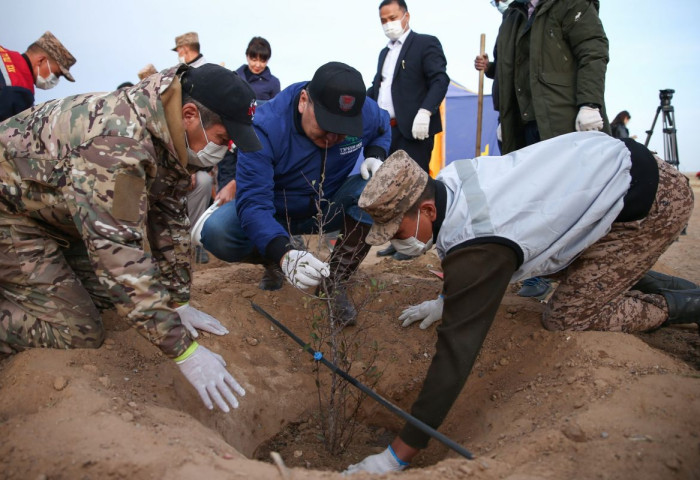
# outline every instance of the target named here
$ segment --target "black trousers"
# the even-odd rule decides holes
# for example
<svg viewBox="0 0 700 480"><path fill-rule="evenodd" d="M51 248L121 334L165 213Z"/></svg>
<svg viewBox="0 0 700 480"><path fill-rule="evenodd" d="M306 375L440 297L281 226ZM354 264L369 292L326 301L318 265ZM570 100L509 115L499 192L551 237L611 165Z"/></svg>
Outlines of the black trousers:
<svg viewBox="0 0 700 480"><path fill-rule="evenodd" d="M459 249L447 255L442 264L444 275L444 305L442 323L437 329L436 352L428 371L421 391L411 410L412 415L436 429L441 425L466 382L495 316L510 280L517 267L517 256L511 248L496 244L478 244ZM430 436L407 423L398 436L411 447L421 449L426 447Z"/></svg>
<svg viewBox="0 0 700 480"><path fill-rule="evenodd" d="M392 140L389 154L393 153L398 150L403 150L425 171L429 173L429 165L434 143L434 136L430 136L424 140L416 140L412 138L407 138L402 135L397 126L392 126Z"/></svg>

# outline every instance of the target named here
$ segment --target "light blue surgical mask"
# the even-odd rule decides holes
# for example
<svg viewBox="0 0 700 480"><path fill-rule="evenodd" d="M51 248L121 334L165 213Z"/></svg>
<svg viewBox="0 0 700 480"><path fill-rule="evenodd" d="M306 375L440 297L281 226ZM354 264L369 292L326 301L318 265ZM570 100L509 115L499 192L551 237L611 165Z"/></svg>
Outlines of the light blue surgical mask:
<svg viewBox="0 0 700 480"><path fill-rule="evenodd" d="M420 209L418 213L416 231L414 236L404 239L392 239L390 242L397 252L401 253L410 257L415 257L425 253L432 247L433 243L432 234L431 237L426 244L417 238L420 222Z"/></svg>
<svg viewBox="0 0 700 480"><path fill-rule="evenodd" d="M203 149L199 151L194 155L188 153L188 163L200 167L206 168L216 166L224 157L228 148L228 145L219 145L213 142L209 141L202 123L200 113L200 123L207 143ZM194 152L189 147L186 135L186 139L188 146L188 152Z"/></svg>
<svg viewBox="0 0 700 480"><path fill-rule="evenodd" d="M47 62L50 73L48 77L44 77L40 75L39 70L39 66L37 66L37 73L36 80L35 84L39 89L48 90L55 87L59 81L59 77L54 74L51 70L51 63L47 57Z"/></svg>

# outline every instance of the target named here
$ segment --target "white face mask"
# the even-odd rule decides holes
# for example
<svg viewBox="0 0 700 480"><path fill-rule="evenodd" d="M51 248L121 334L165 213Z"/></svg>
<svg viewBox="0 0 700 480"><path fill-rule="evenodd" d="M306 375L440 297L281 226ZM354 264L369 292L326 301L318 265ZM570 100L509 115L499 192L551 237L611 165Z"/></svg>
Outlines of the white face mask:
<svg viewBox="0 0 700 480"><path fill-rule="evenodd" d="M186 134L186 142L188 146L188 163L189 163L195 166L206 168L216 166L224 157L228 149L228 145L219 145L213 142L209 141L203 126L201 119L201 113L200 115L200 123L207 143L203 149L199 151L194 155L191 155L190 152L193 152L189 147L188 139Z"/></svg>
<svg viewBox="0 0 700 480"><path fill-rule="evenodd" d="M432 235L428 242L424 243L417 238L420 221L420 211L419 209L417 223L416 232L414 236L404 239L393 239L389 241L398 252L411 257L415 257L425 253L432 247L433 243Z"/></svg>
<svg viewBox="0 0 700 480"><path fill-rule="evenodd" d="M512 2L514 0L500 0L498 4L496 4L494 0L490 1L498 10L501 14L505 13L509 6Z"/></svg>
<svg viewBox="0 0 700 480"><path fill-rule="evenodd" d="M44 77L40 75L39 70L39 66L37 66L37 75L35 83L38 89L48 90L54 87L59 83L59 79L51 70L51 66L50 62L47 57L47 61L50 73L49 77Z"/></svg>
<svg viewBox="0 0 700 480"><path fill-rule="evenodd" d="M385 35L392 41L396 41L403 35L404 31L402 24L403 18L405 18L405 14L400 20L391 21L386 23L382 25Z"/></svg>

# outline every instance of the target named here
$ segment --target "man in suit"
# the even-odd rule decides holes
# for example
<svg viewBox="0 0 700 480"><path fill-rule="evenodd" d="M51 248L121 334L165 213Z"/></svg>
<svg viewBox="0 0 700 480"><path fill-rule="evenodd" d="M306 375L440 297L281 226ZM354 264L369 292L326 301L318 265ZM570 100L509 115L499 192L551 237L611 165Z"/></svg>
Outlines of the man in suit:
<svg viewBox="0 0 700 480"><path fill-rule="evenodd" d="M427 173L434 142L434 135L442 131L439 107L445 96L449 83L449 78L446 72L446 60L440 41L434 36L413 32L409 25L410 17L405 0L383 0L379 6L380 20L386 35L390 40L387 46L380 52L377 71L371 86L367 92L367 96L377 101L380 107L388 111L391 119L392 135L390 153L404 149ZM381 256L393 255L397 260L410 258L395 252L392 246L377 253Z"/></svg>

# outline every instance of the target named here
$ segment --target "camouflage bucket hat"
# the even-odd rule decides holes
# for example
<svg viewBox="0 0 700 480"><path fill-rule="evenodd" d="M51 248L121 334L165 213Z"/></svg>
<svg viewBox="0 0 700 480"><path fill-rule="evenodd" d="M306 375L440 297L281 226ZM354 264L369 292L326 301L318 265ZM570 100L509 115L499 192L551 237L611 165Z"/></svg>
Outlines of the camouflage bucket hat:
<svg viewBox="0 0 700 480"><path fill-rule="evenodd" d="M58 63L58 64L64 77L71 82L75 81L69 70L76 62L76 60L72 55L50 31L46 31L34 44L46 51L49 56Z"/></svg>
<svg viewBox="0 0 700 480"><path fill-rule="evenodd" d="M195 32L188 32L175 38L175 42L176 46L171 51L176 51L179 47L183 46L188 45L198 44L199 42L198 34Z"/></svg>
<svg viewBox="0 0 700 480"><path fill-rule="evenodd" d="M380 245L391 239L397 232L404 215L422 194L428 181L428 175L404 150L399 150L387 158L379 169L374 173L361 194L358 205L371 216L374 222L365 240L369 245Z"/></svg>

